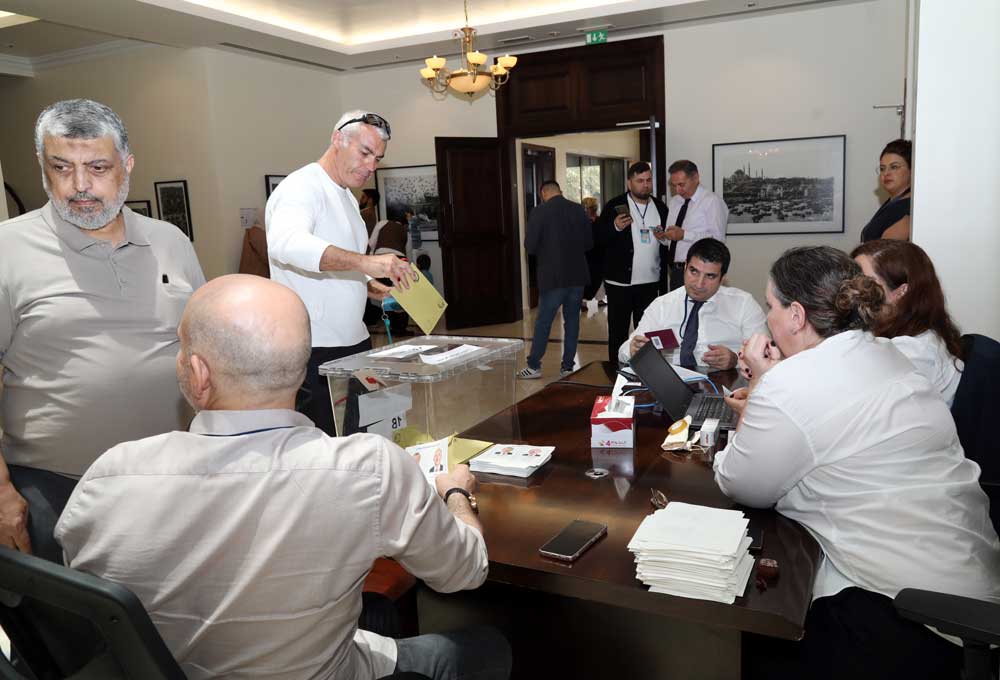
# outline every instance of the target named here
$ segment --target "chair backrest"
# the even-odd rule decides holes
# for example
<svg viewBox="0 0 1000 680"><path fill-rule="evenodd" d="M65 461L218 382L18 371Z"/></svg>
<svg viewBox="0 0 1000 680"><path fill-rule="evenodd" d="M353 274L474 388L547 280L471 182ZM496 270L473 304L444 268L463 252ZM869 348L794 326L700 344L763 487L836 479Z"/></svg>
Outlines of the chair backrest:
<svg viewBox="0 0 1000 680"><path fill-rule="evenodd" d="M137 597L123 586L7 548L0 548L0 622L17 652L19 663L24 662L38 680L69 678L82 680L86 678L152 680L184 680L185 676L163 641ZM14 677L9 666L0 669L0 677Z"/></svg>
<svg viewBox="0 0 1000 680"><path fill-rule="evenodd" d="M1000 526L1000 449L995 440L996 423L1000 412L1000 343L986 336L975 334L962 336L965 366L952 407L952 412L966 457L976 461L982 469L980 481L991 502L991 517L996 528Z"/></svg>

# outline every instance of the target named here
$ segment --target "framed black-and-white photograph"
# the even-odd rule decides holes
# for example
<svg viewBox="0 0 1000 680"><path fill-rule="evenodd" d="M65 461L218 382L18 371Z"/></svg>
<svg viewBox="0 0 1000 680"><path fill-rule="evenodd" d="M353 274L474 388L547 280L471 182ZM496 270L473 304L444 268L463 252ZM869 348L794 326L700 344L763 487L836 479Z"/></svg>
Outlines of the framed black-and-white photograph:
<svg viewBox="0 0 1000 680"><path fill-rule="evenodd" d="M125 205L131 209L135 213L148 217L152 217L151 201L147 200L131 200L125 201Z"/></svg>
<svg viewBox="0 0 1000 680"><path fill-rule="evenodd" d="M187 184L186 180L174 180L172 181L154 182L159 219L172 223L180 229L193 241L193 230Z"/></svg>
<svg viewBox="0 0 1000 680"><path fill-rule="evenodd" d="M713 144L713 190L723 198L730 211L727 235L844 233L844 215L845 135Z"/></svg>
<svg viewBox="0 0 1000 680"><path fill-rule="evenodd" d="M265 188L266 198L269 198L272 192L287 175L265 175Z"/></svg>
<svg viewBox="0 0 1000 680"><path fill-rule="evenodd" d="M422 231L437 231L440 203L435 164L411 166L380 168L376 171L376 187L380 195L379 202L379 215L381 219L388 219L390 207L413 212L410 224L411 231L416 228Z"/></svg>

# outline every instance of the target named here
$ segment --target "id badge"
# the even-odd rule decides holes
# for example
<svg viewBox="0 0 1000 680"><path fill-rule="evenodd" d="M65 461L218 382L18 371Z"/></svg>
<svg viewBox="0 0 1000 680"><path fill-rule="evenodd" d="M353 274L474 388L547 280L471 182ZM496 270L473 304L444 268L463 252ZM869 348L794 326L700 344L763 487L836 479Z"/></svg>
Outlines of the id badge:
<svg viewBox="0 0 1000 680"><path fill-rule="evenodd" d="M651 243L651 234L649 228L640 228L640 238L642 244L647 244Z"/></svg>

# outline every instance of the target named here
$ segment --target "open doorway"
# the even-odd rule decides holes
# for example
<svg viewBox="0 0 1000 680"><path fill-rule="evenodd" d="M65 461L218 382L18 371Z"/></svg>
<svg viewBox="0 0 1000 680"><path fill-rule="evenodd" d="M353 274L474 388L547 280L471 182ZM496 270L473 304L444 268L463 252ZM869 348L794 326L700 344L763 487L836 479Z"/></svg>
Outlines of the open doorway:
<svg viewBox="0 0 1000 680"><path fill-rule="evenodd" d="M628 165L641 157L641 131L636 129L617 129L613 130L563 134L516 139L516 157L522 160L518 168L517 185L524 188L519 194L519 234L526 234L527 216L538 200L537 189L543 179L553 178L559 183L565 197L578 203L587 197L596 198L600 211L608 200L625 192L626 172ZM606 310L595 303L588 307L581 319L581 341L607 342ZM525 251L522 237L520 248L522 300L530 303L525 305L526 318L533 318L531 310L536 307L538 297L537 284L532 276L533 268ZM525 151L539 148L551 150L554 160L554 172L536 183ZM561 337L561 322L553 325L552 338Z"/></svg>

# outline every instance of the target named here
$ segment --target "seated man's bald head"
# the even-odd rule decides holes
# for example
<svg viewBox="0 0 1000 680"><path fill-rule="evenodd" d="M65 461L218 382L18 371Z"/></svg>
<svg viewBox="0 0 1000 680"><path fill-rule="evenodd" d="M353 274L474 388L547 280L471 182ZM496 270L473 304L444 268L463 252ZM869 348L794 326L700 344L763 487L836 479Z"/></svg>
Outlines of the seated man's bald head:
<svg viewBox="0 0 1000 680"><path fill-rule="evenodd" d="M238 274L216 278L198 289L187 304L178 332L181 342L178 358L178 375L185 397L197 408L211 408L211 402L222 402L232 409L234 402L248 408L297 390L303 381L311 349L310 322L304 304L291 289L262 277ZM198 364L207 365L212 393L209 404L199 403ZM191 361L195 354L200 360Z"/></svg>

